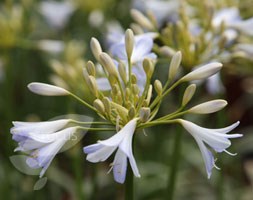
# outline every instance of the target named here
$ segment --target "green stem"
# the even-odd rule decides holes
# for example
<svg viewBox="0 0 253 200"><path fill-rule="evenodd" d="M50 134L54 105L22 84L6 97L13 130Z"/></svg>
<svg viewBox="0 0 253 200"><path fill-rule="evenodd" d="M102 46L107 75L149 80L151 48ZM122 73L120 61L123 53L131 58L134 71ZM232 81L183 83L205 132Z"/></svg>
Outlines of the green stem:
<svg viewBox="0 0 253 200"><path fill-rule="evenodd" d="M83 104L87 107L96 112L97 114L97 110L92 106L80 98L74 94L72 93L70 93L70 97L71 96Z"/></svg>
<svg viewBox="0 0 253 200"><path fill-rule="evenodd" d="M166 195L166 199L171 200L173 200L175 189L177 176L178 168L180 160L181 154L181 148L182 132L182 128L180 127L178 127L175 136L175 140L173 149L173 153L169 164L170 166L168 173L169 173L167 189Z"/></svg>
<svg viewBox="0 0 253 200"><path fill-rule="evenodd" d="M134 199L134 195L133 180L133 173L131 168L128 162L127 174L126 176L125 191L125 200L132 200Z"/></svg>

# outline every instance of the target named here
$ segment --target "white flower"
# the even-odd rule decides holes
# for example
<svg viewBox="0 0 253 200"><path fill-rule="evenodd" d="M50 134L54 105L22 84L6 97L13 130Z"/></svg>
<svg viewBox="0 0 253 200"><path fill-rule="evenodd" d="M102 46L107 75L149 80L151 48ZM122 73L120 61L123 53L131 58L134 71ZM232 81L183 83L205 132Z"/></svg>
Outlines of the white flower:
<svg viewBox="0 0 253 200"><path fill-rule="evenodd" d="M40 11L44 16L49 24L53 27L57 29L60 29L64 27L67 22L67 21L74 10L75 9L73 4L71 2L67 1L62 2L52 1L45 1L40 3L40 8L39 6Z"/></svg>
<svg viewBox="0 0 253 200"><path fill-rule="evenodd" d="M13 140L15 140L19 146L13 151L19 151L30 152L30 156L26 160L27 165L32 168L43 168L40 173L40 177L42 177L52 161L55 156L62 148L67 141L69 141L77 129L77 127L64 128L70 121L66 119L61 119L63 120L59 120L47 122L13 122L14 126L11 130Z"/></svg>
<svg viewBox="0 0 253 200"><path fill-rule="evenodd" d="M203 157L205 164L208 177L209 178L210 178L213 166L214 167L216 167L214 157L212 153L208 148L206 145L207 145L215 151L220 153L221 152L226 152L231 155L233 155L227 151L226 150L231 144L229 138L233 138L242 137L242 134L226 134L235 128L239 125L239 121L227 127L219 129L210 129L201 127L191 122L185 120L179 119L179 123L193 136L197 143L199 147Z"/></svg>
<svg viewBox="0 0 253 200"><path fill-rule="evenodd" d="M91 162L94 163L102 161L105 161L118 147L114 160L112 164L113 172L115 181L119 183L124 183L126 175L127 165L127 158L128 158L132 169L134 174L136 177L140 177L139 171L137 167L135 159L133 155L132 148L132 138L135 131L136 126L137 122L137 119L132 119L134 120L129 121L119 132L110 138L106 140L98 141L98 143L84 147L84 153L88 154L86 159Z"/></svg>

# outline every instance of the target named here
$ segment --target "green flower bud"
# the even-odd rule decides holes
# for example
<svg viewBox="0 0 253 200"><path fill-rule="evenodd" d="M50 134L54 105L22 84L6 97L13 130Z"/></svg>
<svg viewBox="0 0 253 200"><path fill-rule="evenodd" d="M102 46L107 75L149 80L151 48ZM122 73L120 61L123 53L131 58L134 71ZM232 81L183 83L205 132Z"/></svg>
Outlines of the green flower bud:
<svg viewBox="0 0 253 200"><path fill-rule="evenodd" d="M134 40L134 35L132 30L131 29L127 29L126 33L125 34L125 46L128 59L132 60L131 59L131 57L133 50L135 41Z"/></svg>
<svg viewBox="0 0 253 200"><path fill-rule="evenodd" d="M90 42L90 47L94 56L98 62L100 59L99 57L102 52L102 50L101 46L99 42L96 38L93 37Z"/></svg>
<svg viewBox="0 0 253 200"><path fill-rule="evenodd" d="M179 50L178 52L174 54L170 63L169 74L168 78L169 78L170 81L172 81L175 77L181 62L182 56L181 52Z"/></svg>
<svg viewBox="0 0 253 200"><path fill-rule="evenodd" d="M143 123L148 121L148 120L150 116L150 108L146 107L142 107L140 110L140 114L139 112L140 116L141 123L142 121Z"/></svg>
<svg viewBox="0 0 253 200"><path fill-rule="evenodd" d="M135 74L131 74L131 82L132 84L136 84L137 82L137 78Z"/></svg>
<svg viewBox="0 0 253 200"><path fill-rule="evenodd" d="M153 25L150 20L139 11L134 9L131 10L131 15L132 17L139 25L148 30L153 30L155 29Z"/></svg>
<svg viewBox="0 0 253 200"><path fill-rule="evenodd" d="M163 89L162 84L159 80L155 80L154 85L154 87L156 92L159 96L163 94L162 93Z"/></svg>
<svg viewBox="0 0 253 200"><path fill-rule="evenodd" d="M87 83L90 90L94 96L98 97L98 89L95 77L91 76L90 75Z"/></svg>
<svg viewBox="0 0 253 200"><path fill-rule="evenodd" d="M118 66L120 76L126 86L127 83L127 78L126 69L124 63L120 62L119 63L119 68Z"/></svg>
<svg viewBox="0 0 253 200"><path fill-rule="evenodd" d="M110 101L108 97L104 97L102 101L104 105L105 111L106 112L109 117L111 113L111 106Z"/></svg>
<svg viewBox="0 0 253 200"><path fill-rule="evenodd" d="M194 84L192 84L188 86L185 91L184 94L182 102L182 105L183 107L188 104L188 103L192 98L194 94L196 89L196 85Z"/></svg>
<svg viewBox="0 0 253 200"><path fill-rule="evenodd" d="M95 66L93 62L92 61L88 61L86 65L87 70L88 74L94 76L95 78L96 73Z"/></svg>
<svg viewBox="0 0 253 200"><path fill-rule="evenodd" d="M150 59L146 58L143 60L143 68L145 72L148 79L151 79L152 76L154 71L154 65L152 61Z"/></svg>
<svg viewBox="0 0 253 200"><path fill-rule="evenodd" d="M135 116L136 112L134 107L131 107L128 112L128 117L129 119L133 119Z"/></svg>
<svg viewBox="0 0 253 200"><path fill-rule="evenodd" d="M105 110L105 109L104 105L100 99L97 99L93 102L93 106L102 114L104 114Z"/></svg>

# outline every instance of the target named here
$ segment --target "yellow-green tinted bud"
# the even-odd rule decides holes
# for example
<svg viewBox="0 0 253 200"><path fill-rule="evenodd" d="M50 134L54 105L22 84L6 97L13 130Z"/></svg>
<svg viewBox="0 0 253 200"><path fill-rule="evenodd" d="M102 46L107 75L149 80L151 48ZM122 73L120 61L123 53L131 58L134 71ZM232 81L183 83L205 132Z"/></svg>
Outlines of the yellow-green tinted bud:
<svg viewBox="0 0 253 200"><path fill-rule="evenodd" d="M114 95L118 95L119 92L120 94L120 91L118 85L117 86L116 84L112 86L112 94Z"/></svg>
<svg viewBox="0 0 253 200"><path fill-rule="evenodd" d="M132 86L134 94L137 95L139 94L140 90L137 84L133 84Z"/></svg>
<svg viewBox="0 0 253 200"><path fill-rule="evenodd" d="M126 107L129 108L131 108L133 105L131 101L127 101L126 103Z"/></svg>
<svg viewBox="0 0 253 200"><path fill-rule="evenodd" d="M159 80L155 80L154 85L155 90L159 96L160 95L162 94L162 90L163 90L162 84Z"/></svg>
<svg viewBox="0 0 253 200"><path fill-rule="evenodd" d="M106 71L110 74L108 75L115 75L113 76L118 77L118 73L116 69L116 67L112 59L108 54L103 52L103 54L102 52L99 56L101 64L105 67Z"/></svg>
<svg viewBox="0 0 253 200"><path fill-rule="evenodd" d="M167 46L164 46L159 49L161 55L165 56L166 57L171 57L176 53L175 50Z"/></svg>
<svg viewBox="0 0 253 200"><path fill-rule="evenodd" d="M111 110L111 106L110 101L108 97L104 97L102 101L103 101L104 107L105 108L105 112L110 116Z"/></svg>
<svg viewBox="0 0 253 200"><path fill-rule="evenodd" d="M136 104L139 100L139 95L135 94L137 95L134 95L134 101Z"/></svg>
<svg viewBox="0 0 253 200"><path fill-rule="evenodd" d="M137 23L132 23L130 26L134 33L138 35L141 34L145 33L143 31L143 30L140 25L136 24Z"/></svg>
<svg viewBox="0 0 253 200"><path fill-rule="evenodd" d="M111 85L115 85L117 82L117 77L115 77L115 76L110 74L108 78L109 78L109 81Z"/></svg>
<svg viewBox="0 0 253 200"><path fill-rule="evenodd" d="M87 70L88 74L94 76L95 78L96 73L95 66L93 62L92 61L88 61L86 65Z"/></svg>
<svg viewBox="0 0 253 200"><path fill-rule="evenodd" d="M83 68L83 74L86 84L89 85L89 75L86 68Z"/></svg>
<svg viewBox="0 0 253 200"><path fill-rule="evenodd" d="M127 84L127 78L126 69L124 63L120 62L119 63L119 68L118 66L120 76L124 83L125 84Z"/></svg>
<svg viewBox="0 0 253 200"><path fill-rule="evenodd" d="M154 30L154 27L150 20L139 11L134 9L131 10L131 15L132 17L139 25L148 30Z"/></svg>
<svg viewBox="0 0 253 200"><path fill-rule="evenodd" d="M227 104L228 103L224 100L218 99L219 100L214 100L203 103L193 107L190 109L189 110L190 113L201 114L207 114L216 112L224 108Z"/></svg>
<svg viewBox="0 0 253 200"><path fill-rule="evenodd" d="M53 60L50 62L51 66L56 73L61 76L62 76L66 73L65 72L64 68L60 62L56 60Z"/></svg>
<svg viewBox="0 0 253 200"><path fill-rule="evenodd" d="M99 42L96 38L93 37L90 42L90 47L94 56L98 62L100 58L99 57L102 52L102 50L101 46Z"/></svg>
<svg viewBox="0 0 253 200"><path fill-rule="evenodd" d="M91 76L89 76L88 83L87 83L90 90L94 96L98 97L98 89L95 77Z"/></svg>
<svg viewBox="0 0 253 200"><path fill-rule="evenodd" d="M150 85L148 90L147 97L145 101L146 101L147 105L147 107L150 103L152 95L153 87L154 86Z"/></svg>
<svg viewBox="0 0 253 200"><path fill-rule="evenodd" d="M150 59L146 58L143 60L143 68L145 72L148 79L150 79L152 77L154 70L154 65L152 61Z"/></svg>
<svg viewBox="0 0 253 200"><path fill-rule="evenodd" d="M105 110L105 109L104 105L100 99L97 99L93 102L93 106L102 114L104 114Z"/></svg>
<svg viewBox="0 0 253 200"><path fill-rule="evenodd" d="M136 112L134 107L131 107L128 112L128 115L129 119L133 119L135 116Z"/></svg>
<svg viewBox="0 0 253 200"><path fill-rule="evenodd" d="M148 107L149 106L149 102L145 99L143 102L142 106L144 107Z"/></svg>
<svg viewBox="0 0 253 200"><path fill-rule="evenodd" d="M126 88L125 92L125 96L126 100L129 100L131 95L131 90L128 88Z"/></svg>
<svg viewBox="0 0 253 200"><path fill-rule="evenodd" d="M182 102L182 105L183 107L188 104L188 103L192 98L194 94L196 89L196 85L194 84L192 84L188 86L185 91L184 94Z"/></svg>
<svg viewBox="0 0 253 200"><path fill-rule="evenodd" d="M140 109L140 113L138 114L140 114L140 118L141 122L147 122L150 116L150 108L146 107L147 108L143 107Z"/></svg>
<svg viewBox="0 0 253 200"><path fill-rule="evenodd" d="M181 52L179 50L178 52L174 54L170 63L169 74L168 78L169 78L170 81L172 81L175 77L181 62L182 56Z"/></svg>
<svg viewBox="0 0 253 200"><path fill-rule="evenodd" d="M127 29L126 33L125 34L125 45L127 56L130 60L131 58L131 57L133 50L135 41L134 40L134 35L132 30L131 29Z"/></svg>
<svg viewBox="0 0 253 200"><path fill-rule="evenodd" d="M137 78L135 74L131 74L131 82L132 84L136 84L137 82Z"/></svg>

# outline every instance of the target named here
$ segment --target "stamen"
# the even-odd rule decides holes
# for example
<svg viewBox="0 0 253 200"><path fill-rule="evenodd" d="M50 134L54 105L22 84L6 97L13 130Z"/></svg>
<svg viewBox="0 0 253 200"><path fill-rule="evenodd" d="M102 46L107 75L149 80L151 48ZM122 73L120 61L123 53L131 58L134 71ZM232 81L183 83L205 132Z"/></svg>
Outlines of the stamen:
<svg viewBox="0 0 253 200"><path fill-rule="evenodd" d="M226 150L223 151L232 156L236 156L238 154L236 153L232 153Z"/></svg>
<svg viewBox="0 0 253 200"><path fill-rule="evenodd" d="M110 165L110 167L108 171L107 172L108 175L112 170L114 165L113 163L110 163L109 167Z"/></svg>

